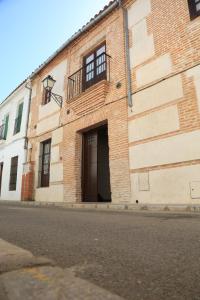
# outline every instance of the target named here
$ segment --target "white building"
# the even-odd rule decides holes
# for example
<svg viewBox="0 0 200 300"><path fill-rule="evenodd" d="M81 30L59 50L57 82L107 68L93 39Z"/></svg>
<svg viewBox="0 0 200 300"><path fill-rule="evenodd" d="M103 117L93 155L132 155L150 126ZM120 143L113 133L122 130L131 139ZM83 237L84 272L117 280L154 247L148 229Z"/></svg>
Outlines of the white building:
<svg viewBox="0 0 200 300"><path fill-rule="evenodd" d="M9 95L0 105L0 200L21 200L22 173L23 175L23 165L26 160L26 142L27 126L29 111L30 91L27 87L27 82L23 82L20 86Z"/></svg>

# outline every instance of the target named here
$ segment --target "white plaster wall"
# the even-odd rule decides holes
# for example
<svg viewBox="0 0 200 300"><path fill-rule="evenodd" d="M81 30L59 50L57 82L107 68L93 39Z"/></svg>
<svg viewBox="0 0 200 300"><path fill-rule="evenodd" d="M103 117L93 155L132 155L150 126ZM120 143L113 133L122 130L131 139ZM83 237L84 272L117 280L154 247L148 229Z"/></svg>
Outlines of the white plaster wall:
<svg viewBox="0 0 200 300"><path fill-rule="evenodd" d="M139 92L133 96L133 104L134 104L132 109L129 109L129 116L132 116L140 113L168 103L175 100L181 99L184 95L183 91L183 87L181 75L177 75L163 81L155 85L144 90Z"/></svg>
<svg viewBox="0 0 200 300"><path fill-rule="evenodd" d="M133 146L129 148L130 156L130 168L133 169L155 166L174 163L187 161L200 159L200 131L198 130L189 133L181 134L166 138L153 141L146 143Z"/></svg>
<svg viewBox="0 0 200 300"><path fill-rule="evenodd" d="M179 128L179 119L177 106L172 106L161 110L150 113L142 117L129 121L129 142L132 142L145 139L148 138L153 137L178 130Z"/></svg>
<svg viewBox="0 0 200 300"><path fill-rule="evenodd" d="M53 100L50 101L50 102L44 105L40 105L39 108L39 120L43 119L43 118L47 117L53 113L61 111L60 110L60 108L58 104Z"/></svg>
<svg viewBox="0 0 200 300"><path fill-rule="evenodd" d="M195 204L200 204L200 195L199 190L196 199L192 199L191 187L198 184L197 188L199 189L200 176L200 165L195 165L191 166L186 166L168 169L149 171L149 183L150 187L148 191L140 191L139 184L139 174L132 174L131 177L132 202L135 203L138 199L139 203L148 204Z"/></svg>
<svg viewBox="0 0 200 300"><path fill-rule="evenodd" d="M7 100L0 105L0 125L2 124L5 115L9 114L8 132L6 141L0 141L0 162L4 162L2 181L2 192L0 198L0 200L21 200L21 189L23 169L23 163L25 162L26 152L24 148L25 143L26 127L28 115L29 95L29 90L25 88L25 83L16 90ZM10 168L11 162L11 158L18 155L18 167L17 184L16 191L9 191ZM17 116L18 107L21 102L24 103L23 107L23 111L21 127L20 132L14 135L13 136L15 120Z"/></svg>
<svg viewBox="0 0 200 300"><path fill-rule="evenodd" d="M60 114L58 111L58 113L43 120L39 122L38 121L37 128L37 133L38 135L42 133L46 132L59 126L60 118Z"/></svg>
<svg viewBox="0 0 200 300"><path fill-rule="evenodd" d="M151 1L149 0L137 0L129 7L128 11L129 27L129 28L133 27L135 25L140 21L150 14L151 12Z"/></svg>
<svg viewBox="0 0 200 300"><path fill-rule="evenodd" d="M146 19L151 12L151 1L149 0L137 0L129 7L128 12L128 22L129 30L131 31L132 35L132 46L130 49L130 55L131 67L133 68L149 59L150 58L154 56L155 52L154 41L153 34L149 34L148 32L147 25L147 21Z"/></svg>
<svg viewBox="0 0 200 300"><path fill-rule="evenodd" d="M63 163L57 163L55 164L51 164L50 171L50 182L58 182L63 181Z"/></svg>
<svg viewBox="0 0 200 300"><path fill-rule="evenodd" d="M164 54L164 55L141 67L136 71L136 76L137 86L140 87L144 85L148 84L154 81L162 78L172 73L172 61L170 55L171 54Z"/></svg>
<svg viewBox="0 0 200 300"><path fill-rule="evenodd" d="M200 113L200 66L197 66L193 68L186 72L186 74L188 77L192 77L194 81L194 84L196 92L197 99L199 111Z"/></svg>
<svg viewBox="0 0 200 300"><path fill-rule="evenodd" d="M53 185L47 188L38 188L36 189L35 198L36 201L49 202L63 202L64 196L64 188L62 184L58 184L60 185Z"/></svg>
<svg viewBox="0 0 200 300"><path fill-rule="evenodd" d="M4 162L3 170L2 183L2 187L1 191L0 200L21 200L21 187L22 183L23 165L25 162L26 152L24 149L24 139L20 139L20 140L14 142L7 145L2 148L0 148L0 162ZM17 180L17 184L16 191L9 191L10 170L11 162L11 158L15 156L18 156L18 167Z"/></svg>
<svg viewBox="0 0 200 300"><path fill-rule="evenodd" d="M0 104L0 125L2 124L5 115L9 114L9 119L8 132L6 141L3 142L3 145L7 145L16 140L18 140L25 137L26 131L26 126L28 115L29 94L29 90L24 87L26 86L24 86L21 88L8 98L4 103ZM17 116L18 107L21 102L25 103L24 104L23 107L23 111L21 127L20 132L14 135L13 136L14 129L15 119Z"/></svg>
<svg viewBox="0 0 200 300"><path fill-rule="evenodd" d="M60 95L64 97L64 92L65 76L67 72L67 60L68 59L64 60L59 64L54 67L49 73L44 76L42 80L48 75L51 75L56 81L52 91L53 92ZM43 85L41 81L41 92L43 89Z"/></svg>

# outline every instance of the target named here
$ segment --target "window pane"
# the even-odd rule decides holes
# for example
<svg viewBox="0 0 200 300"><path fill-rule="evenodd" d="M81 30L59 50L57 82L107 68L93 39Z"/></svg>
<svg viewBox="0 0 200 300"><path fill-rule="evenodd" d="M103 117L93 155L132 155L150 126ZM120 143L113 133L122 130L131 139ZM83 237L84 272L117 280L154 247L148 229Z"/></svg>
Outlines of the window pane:
<svg viewBox="0 0 200 300"><path fill-rule="evenodd" d="M86 58L86 64L87 64L94 60L94 54L91 54L90 56Z"/></svg>
<svg viewBox="0 0 200 300"><path fill-rule="evenodd" d="M200 4L199 2L196 6L196 10L199 11L200 11Z"/></svg>
<svg viewBox="0 0 200 300"><path fill-rule="evenodd" d="M101 46L96 52L97 56L102 55L100 54L105 53L106 49L105 45Z"/></svg>

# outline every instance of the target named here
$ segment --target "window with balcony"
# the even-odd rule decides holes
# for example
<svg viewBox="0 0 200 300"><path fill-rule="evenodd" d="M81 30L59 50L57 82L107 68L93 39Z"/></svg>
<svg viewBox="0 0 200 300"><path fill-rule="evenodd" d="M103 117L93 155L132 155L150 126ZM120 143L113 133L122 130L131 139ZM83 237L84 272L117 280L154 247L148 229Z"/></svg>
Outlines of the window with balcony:
<svg viewBox="0 0 200 300"><path fill-rule="evenodd" d="M200 16L200 0L188 0L189 9L190 13L190 18L193 19L199 16Z"/></svg>
<svg viewBox="0 0 200 300"><path fill-rule="evenodd" d="M11 191L15 191L16 189L17 178L18 162L18 156L14 156L16 157L12 157L11 160L10 178L9 186L9 190Z"/></svg>
<svg viewBox="0 0 200 300"><path fill-rule="evenodd" d="M106 52L106 45L107 44L103 43L83 58L83 67L73 74L68 78L68 99L72 99L80 94L85 91L93 85L97 83L102 80L109 80L110 74L109 75L110 69L110 57Z"/></svg>
<svg viewBox="0 0 200 300"><path fill-rule="evenodd" d="M16 134L20 132L22 119L23 107L23 103L20 103L18 107L17 116L15 120L14 129L14 134Z"/></svg>
<svg viewBox="0 0 200 300"><path fill-rule="evenodd" d="M9 119L9 115L6 115L4 118L2 125L0 127L0 140L5 140L7 139L8 127Z"/></svg>
<svg viewBox="0 0 200 300"><path fill-rule="evenodd" d="M50 139L41 143L40 148L40 154L41 152L39 159L39 187L47 187L49 186L50 176L50 165L51 147L51 141Z"/></svg>

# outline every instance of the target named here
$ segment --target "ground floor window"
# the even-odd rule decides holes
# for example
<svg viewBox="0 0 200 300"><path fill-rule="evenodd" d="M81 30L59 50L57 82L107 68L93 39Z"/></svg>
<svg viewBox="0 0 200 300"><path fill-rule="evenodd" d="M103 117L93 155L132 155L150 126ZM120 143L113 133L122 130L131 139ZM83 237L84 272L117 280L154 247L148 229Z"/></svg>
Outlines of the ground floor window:
<svg viewBox="0 0 200 300"><path fill-rule="evenodd" d="M47 187L49 186L50 176L50 164L51 146L51 141L50 139L41 143L40 148L39 167L39 187Z"/></svg>
<svg viewBox="0 0 200 300"><path fill-rule="evenodd" d="M1 195L1 190L2 182L3 168L3 162L0 162L0 197Z"/></svg>
<svg viewBox="0 0 200 300"><path fill-rule="evenodd" d="M14 156L16 157L12 157L11 160L10 178L9 186L9 190L11 191L15 191L16 189L17 178L18 162L18 156Z"/></svg>

